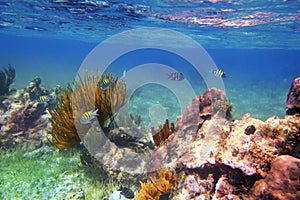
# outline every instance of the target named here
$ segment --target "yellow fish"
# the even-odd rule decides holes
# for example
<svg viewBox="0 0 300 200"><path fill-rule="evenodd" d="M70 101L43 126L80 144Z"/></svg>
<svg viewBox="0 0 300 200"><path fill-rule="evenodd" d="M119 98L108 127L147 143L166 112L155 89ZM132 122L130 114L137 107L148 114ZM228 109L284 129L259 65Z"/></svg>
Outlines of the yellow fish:
<svg viewBox="0 0 300 200"><path fill-rule="evenodd" d="M105 79L107 78L103 79L101 84L100 87L102 90L106 90L108 87L112 85L113 81L111 78L111 80L109 79Z"/></svg>
<svg viewBox="0 0 300 200"><path fill-rule="evenodd" d="M226 78L226 75L224 71L220 69L217 69L212 72L216 75L214 76L216 76L220 78Z"/></svg>
<svg viewBox="0 0 300 200"><path fill-rule="evenodd" d="M40 103L44 103L49 101L50 100L48 96L47 95L43 95L39 97L38 102Z"/></svg>
<svg viewBox="0 0 300 200"><path fill-rule="evenodd" d="M93 111L94 110L88 111L82 114L80 121L81 124L88 124L92 122L91 120L93 120L98 114L97 115L98 109L95 110Z"/></svg>

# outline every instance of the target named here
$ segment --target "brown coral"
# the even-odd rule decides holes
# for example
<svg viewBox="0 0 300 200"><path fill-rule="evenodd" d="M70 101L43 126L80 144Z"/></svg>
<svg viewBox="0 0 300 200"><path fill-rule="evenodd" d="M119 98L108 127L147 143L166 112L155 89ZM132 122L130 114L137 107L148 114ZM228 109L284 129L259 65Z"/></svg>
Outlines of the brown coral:
<svg viewBox="0 0 300 200"><path fill-rule="evenodd" d="M97 72L95 75L91 75L85 74L83 79L80 78L74 82L74 90L68 85L66 90L62 90L62 93L55 108L49 111L51 117L50 121L54 130L49 133L52 137L52 141L57 148L62 149L68 148L80 143L80 138L86 134L86 125L80 124L80 119L83 113L92 110L98 109L98 121L101 127L103 127L106 120L112 117L114 113L118 111L123 106L127 100L127 95L126 86L124 81L117 81L117 78L113 78L112 74L106 75L105 73L101 78ZM107 90L101 90L99 85L105 77L106 78L114 82L112 84Z"/></svg>
<svg viewBox="0 0 300 200"><path fill-rule="evenodd" d="M159 199L160 195L161 195L177 187L178 183L178 178L176 173L168 170L169 169L163 168L158 172L158 177L150 177L145 183L141 183L141 189L137 195L137 200L147 200L151 199L156 200L154 199Z"/></svg>
<svg viewBox="0 0 300 200"><path fill-rule="evenodd" d="M112 74L106 75L105 73L98 82L97 84L98 86L95 91L95 107L99 109L98 114L98 120L102 128L103 126L105 121L112 117L113 114L115 113L127 102L128 96L125 83L122 79L119 82L117 78L113 78ZM103 79L107 79L113 82L111 86L105 90L102 90L99 86L102 82Z"/></svg>
<svg viewBox="0 0 300 200"><path fill-rule="evenodd" d="M62 90L61 95L58 99L58 102L55 108L51 109L48 109L49 112L51 116L50 120L52 127L52 131L48 132L52 137L51 136L51 141L56 147L60 149L64 149L69 148L80 143L80 138L77 132L74 121L72 110L72 93L73 91L69 83L66 90Z"/></svg>
<svg viewBox="0 0 300 200"><path fill-rule="evenodd" d="M172 134L173 131L174 133L174 126L175 125L171 124L171 130L169 126L169 122L170 121L166 120L162 128L161 126L160 129L158 131L152 130L153 138L155 145L158 146L167 141L168 137Z"/></svg>

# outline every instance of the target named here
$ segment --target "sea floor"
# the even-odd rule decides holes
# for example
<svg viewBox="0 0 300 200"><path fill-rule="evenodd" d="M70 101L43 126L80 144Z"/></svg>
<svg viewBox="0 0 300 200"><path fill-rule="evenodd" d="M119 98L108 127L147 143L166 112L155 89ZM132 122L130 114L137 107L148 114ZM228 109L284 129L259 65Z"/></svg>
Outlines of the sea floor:
<svg viewBox="0 0 300 200"><path fill-rule="evenodd" d="M112 183L95 176L86 166L82 165L80 158L80 150L75 148L68 150L59 150L46 146L30 152L25 152L17 150L1 150L0 155L1 162L0 191L0 199L101 199L109 197L109 195L116 191L117 183ZM233 106L233 114L234 118L238 119L248 112L254 117L264 120L273 115L277 115L283 118L285 111L285 104L286 96L290 86L291 80L283 80L282 83L277 85L276 89L273 88L273 84L269 82L265 82L253 81L252 83L240 81L238 85L233 82L226 83L226 91L228 100ZM164 88L156 86L152 87L148 86L143 88L134 95L130 100L130 110L133 115L140 115L144 126L158 126L163 123L166 117L172 122L176 122L177 117L181 114L179 105L175 97ZM205 88L199 88L199 93L204 92ZM160 113L155 116L155 112Z"/></svg>
<svg viewBox="0 0 300 200"><path fill-rule="evenodd" d="M101 178L96 178L95 173L91 171L88 167L82 165L80 159L80 150L75 148L67 150L59 150L46 146L30 152L25 152L18 150L7 151L3 150L0 151L1 167L0 186L0 199L102 199L109 196L117 187L116 183L110 182L106 180L101 180Z"/></svg>

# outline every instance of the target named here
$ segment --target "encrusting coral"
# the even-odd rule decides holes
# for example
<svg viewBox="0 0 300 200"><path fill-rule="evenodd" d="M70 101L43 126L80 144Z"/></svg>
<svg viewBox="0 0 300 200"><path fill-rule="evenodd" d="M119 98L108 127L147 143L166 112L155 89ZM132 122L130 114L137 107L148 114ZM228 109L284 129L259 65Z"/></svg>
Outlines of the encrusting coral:
<svg viewBox="0 0 300 200"><path fill-rule="evenodd" d="M0 96L4 95L8 95L10 92L10 88L9 88L11 84L15 81L15 70L11 65L7 65L9 66L3 67L3 70L0 70Z"/></svg>
<svg viewBox="0 0 300 200"><path fill-rule="evenodd" d="M92 110L97 110L98 108L97 115L98 121L101 127L104 128L105 123L108 119L112 118L114 113L115 113L124 105L127 100L127 95L126 86L124 81L118 81L117 78L113 78L113 74L103 74L101 78L98 73L91 75L85 74L83 79L80 78L74 82L74 88L73 90L69 84L66 90L62 90L62 93L58 100L57 106L51 110L49 110L51 117L50 121L54 130L50 134L52 137L52 141L57 148L62 149L71 147L80 143L81 139L86 133L86 125L80 123L80 119L83 113ZM100 88L100 85L105 78L113 82L111 86L104 90Z"/></svg>
<svg viewBox="0 0 300 200"><path fill-rule="evenodd" d="M170 191L178 186L179 181L176 173L168 170L169 169L163 168L158 171L158 173L157 177L150 177L145 183L141 183L141 189L137 195L137 200L147 200L151 199L156 200L154 199L159 199L159 197L165 193Z"/></svg>

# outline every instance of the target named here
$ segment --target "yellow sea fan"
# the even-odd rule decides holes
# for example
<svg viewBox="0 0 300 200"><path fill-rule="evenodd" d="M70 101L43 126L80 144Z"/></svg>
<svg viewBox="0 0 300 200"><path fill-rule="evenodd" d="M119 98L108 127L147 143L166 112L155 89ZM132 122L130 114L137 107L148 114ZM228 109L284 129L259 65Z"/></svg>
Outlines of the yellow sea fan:
<svg viewBox="0 0 300 200"><path fill-rule="evenodd" d="M86 132L86 127L80 123L80 119L83 113L92 110L98 109L98 123L102 126L107 119L111 118L113 114L119 110L126 102L128 97L125 82L123 81L117 81L117 78L113 78L112 74L108 75L104 74L100 77L99 73L89 75L85 73L83 80L80 76L74 83L74 90L68 83L67 89L62 91L55 108L48 110L51 116L50 120L52 127L52 131L48 132L51 136L50 140L57 148L62 149L69 148L80 143L80 136L83 137ZM113 81L112 85L104 91L99 86L103 79L106 78Z"/></svg>
<svg viewBox="0 0 300 200"><path fill-rule="evenodd" d="M156 200L154 199L159 199L160 195L173 189L177 187L178 185L178 178L176 173L168 170L169 169L163 168L159 170L158 175L155 177L150 177L145 183L141 183L141 189L137 195L137 200L147 200L151 199Z"/></svg>
<svg viewBox="0 0 300 200"><path fill-rule="evenodd" d="M52 130L48 133L51 137L50 139L53 144L58 148L60 149L64 149L69 148L80 143L80 137L78 136L74 121L72 109L72 92L73 92L71 87L68 83L68 85L66 90L62 90L61 95L58 99L58 103L54 109L48 109L49 112L51 116L51 118L49 119L52 126Z"/></svg>

